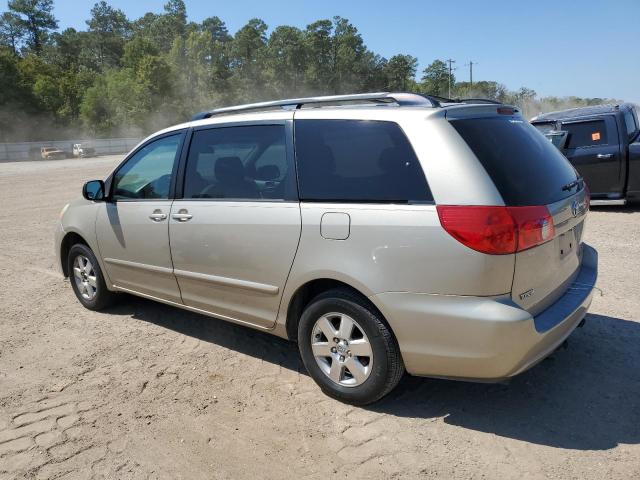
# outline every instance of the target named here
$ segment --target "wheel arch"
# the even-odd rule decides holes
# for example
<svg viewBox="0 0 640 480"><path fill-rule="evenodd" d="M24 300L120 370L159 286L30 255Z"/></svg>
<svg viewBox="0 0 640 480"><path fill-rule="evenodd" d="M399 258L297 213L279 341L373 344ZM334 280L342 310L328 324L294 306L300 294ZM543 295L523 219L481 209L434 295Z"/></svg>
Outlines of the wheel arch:
<svg viewBox="0 0 640 480"><path fill-rule="evenodd" d="M61 242L60 247L60 261L62 272L65 277L69 277L68 262L68 258L69 252L73 245L78 244L83 244L90 248L91 248L89 244L81 235L74 231L69 231L71 232L66 233Z"/></svg>
<svg viewBox="0 0 640 480"><path fill-rule="evenodd" d="M285 326L288 339L292 341L297 341L298 329L300 317L308 304L318 295L327 291L335 289L340 289L348 291L357 296L371 308L379 317L393 334L392 328L382 312L369 296L365 295L362 291L346 282L332 278L317 278L308 281L298 287L291 297L288 303L286 313L286 322Z"/></svg>

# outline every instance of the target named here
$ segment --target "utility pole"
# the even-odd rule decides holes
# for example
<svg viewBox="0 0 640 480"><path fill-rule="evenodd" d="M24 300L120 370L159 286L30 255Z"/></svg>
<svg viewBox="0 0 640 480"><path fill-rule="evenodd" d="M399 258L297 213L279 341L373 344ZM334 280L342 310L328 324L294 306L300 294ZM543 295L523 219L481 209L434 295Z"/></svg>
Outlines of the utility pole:
<svg viewBox="0 0 640 480"><path fill-rule="evenodd" d="M470 87L473 87L473 68L474 62L470 60L469 63L469 68L470 82ZM477 66L477 63L476 64Z"/></svg>
<svg viewBox="0 0 640 480"><path fill-rule="evenodd" d="M451 98L452 77L452 71L453 69L452 64L456 62L454 61L456 60L448 59L445 61L448 62L449 69L449 73L448 92L448 98Z"/></svg>

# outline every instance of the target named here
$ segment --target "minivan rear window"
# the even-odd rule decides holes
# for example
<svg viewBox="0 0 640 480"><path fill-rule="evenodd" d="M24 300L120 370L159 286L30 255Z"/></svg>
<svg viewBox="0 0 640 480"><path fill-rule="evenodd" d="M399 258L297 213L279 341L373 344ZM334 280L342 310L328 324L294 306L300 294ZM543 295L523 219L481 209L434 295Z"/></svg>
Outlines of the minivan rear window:
<svg viewBox="0 0 640 480"><path fill-rule="evenodd" d="M295 120L295 145L299 184L300 200L308 201L379 203L421 203L434 201L420 164L408 140L397 123L385 121L342 120L310 120Z"/></svg>
<svg viewBox="0 0 640 480"><path fill-rule="evenodd" d="M575 193L575 189L563 191L563 186L575 181L578 176L572 165L537 129L522 118L497 116L484 118L470 118L451 120L452 125L469 146L494 182L506 205L511 206L546 205L566 198Z"/></svg>

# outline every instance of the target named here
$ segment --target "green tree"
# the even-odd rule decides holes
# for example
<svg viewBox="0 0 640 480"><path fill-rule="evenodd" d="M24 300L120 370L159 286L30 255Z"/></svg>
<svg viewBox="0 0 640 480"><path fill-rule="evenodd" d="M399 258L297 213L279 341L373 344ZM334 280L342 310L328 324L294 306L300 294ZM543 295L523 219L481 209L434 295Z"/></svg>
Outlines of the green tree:
<svg viewBox="0 0 640 480"><path fill-rule="evenodd" d="M29 83L22 73L19 67L20 60L10 48L0 46L0 107L0 142L7 142L14 141L18 138L24 138L24 132L29 132L29 126L25 120L27 116L32 115L38 110L36 100L33 96Z"/></svg>
<svg viewBox="0 0 640 480"><path fill-rule="evenodd" d="M27 41L27 46L35 52L39 54L48 38L50 32L58 27L57 21L53 15L53 0L9 0L8 5L10 12L14 14L18 18L17 23L25 30Z"/></svg>
<svg viewBox="0 0 640 480"><path fill-rule="evenodd" d="M387 89L394 91L409 91L415 89L415 75L417 67L417 58L412 56L399 54L394 56L389 59L384 68L387 79Z"/></svg>
<svg viewBox="0 0 640 480"><path fill-rule="evenodd" d="M126 68L136 69L143 58L150 55L152 56L159 55L159 50L153 42L149 38L141 36L137 36L125 44L124 51L121 63Z"/></svg>
<svg viewBox="0 0 640 480"><path fill-rule="evenodd" d="M204 20L199 27L199 31L207 34L209 46L206 50L207 60L206 62L211 71L211 79L215 84L215 89L219 91L229 89L227 82L231 74L231 46L232 38L229 34L225 23L217 17L211 17ZM193 56L194 46L190 47L192 51L191 56Z"/></svg>
<svg viewBox="0 0 640 480"><path fill-rule="evenodd" d="M57 32L51 35L51 41L52 45L45 51L47 61L56 65L65 70L71 70L77 72L81 67L87 69L96 70L98 67L91 45L90 34L84 31L77 31L73 28L68 28L59 33Z"/></svg>
<svg viewBox="0 0 640 480"><path fill-rule="evenodd" d="M494 81L478 81L471 84L468 82L459 82L455 85L454 92L454 96L460 98L483 98L501 101L507 101L507 88L503 85Z"/></svg>
<svg viewBox="0 0 640 480"><path fill-rule="evenodd" d="M100 68L113 67L118 65L123 54L125 40L129 36L131 27L124 13L120 9L115 9L109 5L104 0L95 4L91 11L91 18L86 22L88 26L91 40L91 44L95 53L96 61Z"/></svg>
<svg viewBox="0 0 640 480"><path fill-rule="evenodd" d="M372 64L373 59L365 47L364 42L356 27L347 20L341 17L334 17L333 21L329 20L320 20L307 26L305 36L308 62L306 69L307 84L311 90L317 93L340 93L360 90L368 81L368 69Z"/></svg>
<svg viewBox="0 0 640 480"><path fill-rule="evenodd" d="M440 60L435 60L423 70L423 74L420 87L422 92L427 94L445 97L448 96L449 82L451 81L452 87L455 83L455 78L452 73L450 80L449 75L449 70L446 63Z"/></svg>
<svg viewBox="0 0 640 480"><path fill-rule="evenodd" d="M334 93L345 93L359 90L362 83L362 77L366 48L362 38L355 27L346 19L339 17L334 17L334 34L332 40L332 46L333 80L332 85Z"/></svg>
<svg viewBox="0 0 640 480"><path fill-rule="evenodd" d="M171 0L164 5L164 14L147 13L142 17L136 20L131 24L134 36L143 36L149 39L158 49L161 53L168 53L171 49L174 41L176 37L184 38L187 30L186 12L186 8L182 0Z"/></svg>
<svg viewBox="0 0 640 480"><path fill-rule="evenodd" d="M168 52L171 48L173 42L176 37L184 38L187 29L186 8L183 0L169 0L164 6L165 13L157 17L149 30L152 35L159 48L163 52Z"/></svg>
<svg viewBox="0 0 640 480"><path fill-rule="evenodd" d="M25 31L18 15L12 12L4 12L0 18L0 44L8 47L12 50L14 54L18 54L18 49L19 43L24 35Z"/></svg>
<svg viewBox="0 0 640 480"><path fill-rule="evenodd" d="M387 60L379 55L369 51L367 51L363 58L363 72L361 78L362 84L361 91L366 92L371 92L389 89L388 84L388 78L386 68Z"/></svg>
<svg viewBox="0 0 640 480"><path fill-rule="evenodd" d="M170 18L173 23L174 30L173 31L174 35L184 35L187 22L186 6L183 0L170 0L164 5L165 15Z"/></svg>
<svg viewBox="0 0 640 480"><path fill-rule="evenodd" d="M305 32L305 39L308 62L306 68L306 83L312 91L318 94L331 92L333 80L333 44L332 35L333 25L330 20L319 20L307 26Z"/></svg>
<svg viewBox="0 0 640 480"><path fill-rule="evenodd" d="M265 57L267 25L261 19L253 18L235 34L231 45L233 62L232 66L237 95L240 100L255 100L263 96L268 95L265 83L264 61Z"/></svg>
<svg viewBox="0 0 640 480"><path fill-rule="evenodd" d="M215 16L213 17L209 17L202 21L200 26L200 30L204 32L208 32L210 35L211 41L216 42L225 43L229 42L232 38L229 34L228 30L225 24L219 17Z"/></svg>
<svg viewBox="0 0 640 480"><path fill-rule="evenodd" d="M268 27L261 19L253 19L231 35L222 19L213 15L200 23L188 22L184 0L167 0L161 13L147 13L131 21L119 10L100 0L93 6L85 31L68 28L60 32L52 12L53 0L9 0L9 10L0 15L0 140L55 139L83 129L101 135L141 135L188 118L198 110L236 103L285 97L390 90L417 91L445 96L449 94L449 71L444 61L436 60L425 69L419 85L415 80L417 60L410 55L398 54L388 60L368 49L356 27L344 18L322 19L307 25L304 30L285 25L276 26L268 35ZM519 105L525 113L602 103L611 100L598 98L554 97L538 98L534 91L526 88L510 91L497 81L457 82L452 78L452 95L460 97L483 97Z"/></svg>
<svg viewBox="0 0 640 480"><path fill-rule="evenodd" d="M305 72L307 61L307 52L303 32L296 27L280 26L273 31L269 38L267 48L267 63L272 87L278 96L298 96L304 89Z"/></svg>
<svg viewBox="0 0 640 480"><path fill-rule="evenodd" d="M81 116L89 131L97 135L116 135L124 133L133 134L141 134L147 122L150 107L145 89L137 80L134 73L129 69L109 71L99 76L92 87L88 88L85 94L80 107Z"/></svg>

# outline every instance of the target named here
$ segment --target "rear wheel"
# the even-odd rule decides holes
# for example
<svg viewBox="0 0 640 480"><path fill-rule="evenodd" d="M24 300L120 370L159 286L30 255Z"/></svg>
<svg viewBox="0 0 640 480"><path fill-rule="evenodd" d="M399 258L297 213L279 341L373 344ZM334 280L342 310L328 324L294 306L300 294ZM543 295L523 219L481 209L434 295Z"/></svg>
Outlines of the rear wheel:
<svg viewBox="0 0 640 480"><path fill-rule="evenodd" d="M326 292L313 299L304 311L300 320L298 335L298 343L301 356L307 370L325 394L342 401L353 404L362 405L377 401L392 390L400 380L404 372L404 367L397 342L379 314L363 299L347 290L338 289Z"/></svg>
<svg viewBox="0 0 640 480"><path fill-rule="evenodd" d="M104 278L97 260L90 248L83 244L77 244L70 248L68 259L68 269L70 280L73 290L81 304L85 307L91 310L100 310L112 304L115 299L115 294L107 289Z"/></svg>

